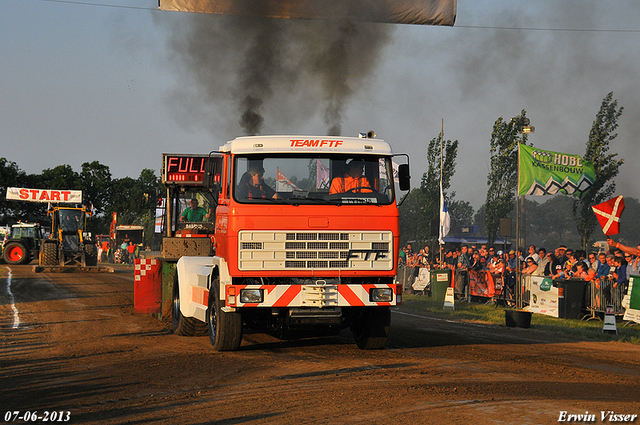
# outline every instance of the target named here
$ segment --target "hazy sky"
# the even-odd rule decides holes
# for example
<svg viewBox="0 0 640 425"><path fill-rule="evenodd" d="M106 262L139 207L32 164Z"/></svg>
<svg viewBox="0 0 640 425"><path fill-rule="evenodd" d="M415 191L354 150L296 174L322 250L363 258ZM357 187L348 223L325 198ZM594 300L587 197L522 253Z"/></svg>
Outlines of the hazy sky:
<svg viewBox="0 0 640 425"><path fill-rule="evenodd" d="M603 99L611 90L624 110L613 147L626 161L617 180L618 194L639 198L640 167L634 164L640 152L636 139L640 128L640 3L636 0L595 1L583 0L459 0L455 27L368 25L349 33L355 40L344 53L345 64L329 63L332 69L348 69L349 79L340 83L344 93L330 93L331 80L319 68L328 63L316 54L325 48L321 22L276 23L277 32L245 28L232 18L155 10L158 0L3 0L0 22L0 154L30 174L66 163L79 172L82 163L96 160L110 167L113 177L138 177L143 167L159 171L162 153L207 153L243 133L239 101L263 69L273 75L261 107L261 134L328 134L328 114L346 137L371 129L393 145L394 151L410 153L414 187L426 169L426 145L439 134L443 118L445 138L459 141L457 170L451 185L459 200L469 200L476 209L485 201L489 160L489 142L494 121L501 116L508 120L524 109L537 131L528 139L538 148L583 155L589 131ZM249 50L253 38L263 39L272 34L281 50ZM256 58L256 64L246 63L246 57Z"/></svg>

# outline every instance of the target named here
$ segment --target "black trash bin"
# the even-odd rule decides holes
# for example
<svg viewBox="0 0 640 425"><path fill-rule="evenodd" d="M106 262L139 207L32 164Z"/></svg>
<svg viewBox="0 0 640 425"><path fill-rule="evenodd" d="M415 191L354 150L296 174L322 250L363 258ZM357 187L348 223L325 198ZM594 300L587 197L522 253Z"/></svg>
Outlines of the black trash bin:
<svg viewBox="0 0 640 425"><path fill-rule="evenodd" d="M447 288L451 286L451 269L430 269L430 280L432 295L432 299L435 301L440 301L444 302Z"/></svg>
<svg viewBox="0 0 640 425"><path fill-rule="evenodd" d="M578 279L571 279L567 280L555 280L553 284L558 286L558 314L559 318L570 319L581 319L583 315L585 294L585 289L587 284L584 280Z"/></svg>

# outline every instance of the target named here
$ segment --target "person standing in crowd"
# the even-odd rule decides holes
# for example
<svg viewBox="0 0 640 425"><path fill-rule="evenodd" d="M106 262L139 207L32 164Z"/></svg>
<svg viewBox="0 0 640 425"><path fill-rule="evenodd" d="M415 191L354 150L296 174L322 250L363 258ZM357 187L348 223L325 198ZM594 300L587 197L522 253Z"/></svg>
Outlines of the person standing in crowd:
<svg viewBox="0 0 640 425"><path fill-rule="evenodd" d="M477 271L483 270L484 268L484 264L481 258L479 251L475 251L472 255L470 270Z"/></svg>
<svg viewBox="0 0 640 425"><path fill-rule="evenodd" d="M398 265L403 267L406 261L406 254L405 249L400 249L399 252L398 261Z"/></svg>
<svg viewBox="0 0 640 425"><path fill-rule="evenodd" d="M569 250L568 249L567 254L568 259L565 264L566 266L566 264L570 265L572 271L576 271L576 266L578 262L576 255L573 251Z"/></svg>
<svg viewBox="0 0 640 425"><path fill-rule="evenodd" d="M528 249L528 254L525 259L526 261L528 258L532 258L536 264L539 262L540 258L537 253L535 245L530 245Z"/></svg>
<svg viewBox="0 0 640 425"><path fill-rule="evenodd" d="M527 274L533 274L537 269L537 264L534 259L531 256L527 257L527 258L523 267L522 273Z"/></svg>
<svg viewBox="0 0 640 425"><path fill-rule="evenodd" d="M504 261L498 254L494 254L494 255L491 259L488 265L488 268L491 274L502 274L504 271Z"/></svg>
<svg viewBox="0 0 640 425"><path fill-rule="evenodd" d="M548 258L546 250L544 247L540 247L538 251L538 255L539 259L536 271L532 274L537 276L541 276L545 275L545 271L550 261L549 256Z"/></svg>
<svg viewBox="0 0 640 425"><path fill-rule="evenodd" d="M120 244L121 256L121 262L126 264L127 263L129 262L128 250L127 249L128 245L126 241L123 241L121 245Z"/></svg>
<svg viewBox="0 0 640 425"><path fill-rule="evenodd" d="M469 279L468 272L471 266L471 263L467 255L468 247L467 245L462 245L456 268L455 287L456 296L458 300L462 300L465 294L469 283Z"/></svg>
<svg viewBox="0 0 640 425"><path fill-rule="evenodd" d="M586 252L583 250L576 250L576 257L578 260L578 262L581 262L585 264L585 272L588 268L589 264L586 257Z"/></svg>
<svg viewBox="0 0 640 425"><path fill-rule="evenodd" d="M556 267L555 265L555 272L552 276L553 281L554 280L563 279L565 278L565 275L561 265L557 265Z"/></svg>
<svg viewBox="0 0 640 425"><path fill-rule="evenodd" d="M136 245L135 245L131 242L129 242L129 243L126 250L127 250L128 256L128 263L133 263L135 259L135 253Z"/></svg>
<svg viewBox="0 0 640 425"><path fill-rule="evenodd" d="M600 279L606 279L608 276L610 272L610 267L607 261L607 256L605 253L601 253L598 255L599 261L599 266L597 270L596 271L596 277Z"/></svg>
<svg viewBox="0 0 640 425"><path fill-rule="evenodd" d="M411 244L407 244L406 248L405 249L407 254L407 258L408 258L414 254Z"/></svg>
<svg viewBox="0 0 640 425"><path fill-rule="evenodd" d="M425 245L423 249L423 256L428 264L432 263L433 262L433 258L432 254L428 245Z"/></svg>
<svg viewBox="0 0 640 425"><path fill-rule="evenodd" d="M632 275L636 276L640 276L640 256L634 256L628 253L624 253L624 256L627 262L627 281L629 281Z"/></svg>
<svg viewBox="0 0 640 425"><path fill-rule="evenodd" d="M627 283L627 274L626 270L627 266L627 263L624 258L620 256L615 256L614 261L616 268L612 274L614 281L613 288L619 288L620 293L621 295L626 293Z"/></svg>
<svg viewBox="0 0 640 425"><path fill-rule="evenodd" d="M560 261L561 265L562 265L568 260L568 256L567 258L566 253L567 249L565 245L561 245L557 248L557 252L556 255Z"/></svg>
<svg viewBox="0 0 640 425"><path fill-rule="evenodd" d="M590 253L589 252L587 259L588 263L588 267L593 269L596 270L597 270L600 264L597 258L597 257L596 253L592 253L594 252Z"/></svg>

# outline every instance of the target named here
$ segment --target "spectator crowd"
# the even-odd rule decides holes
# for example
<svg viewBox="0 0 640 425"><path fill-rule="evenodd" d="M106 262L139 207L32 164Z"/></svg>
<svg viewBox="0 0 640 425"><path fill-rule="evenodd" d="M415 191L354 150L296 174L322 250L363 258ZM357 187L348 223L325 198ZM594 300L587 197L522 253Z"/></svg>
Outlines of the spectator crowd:
<svg viewBox="0 0 640 425"><path fill-rule="evenodd" d="M509 286L514 286L517 271L534 276L545 276L555 279L581 279L588 282L593 282L599 291L602 284L609 287L604 289L609 291L617 287L622 294L626 293L630 275L640 275L640 244L637 249L609 240L609 252L587 252L583 250L574 250L562 245L549 252L543 247L537 248L533 245L529 246L526 252L521 249L504 252L492 246L482 245L463 245L459 248L447 250L441 247L442 255L432 255L428 245L414 252L411 244L407 244L400 252L399 264L405 268L409 286L415 280L421 268L438 269L450 268L456 272L456 281L464 279L466 273L471 270L503 275L505 283ZM460 285L466 285L462 281Z"/></svg>

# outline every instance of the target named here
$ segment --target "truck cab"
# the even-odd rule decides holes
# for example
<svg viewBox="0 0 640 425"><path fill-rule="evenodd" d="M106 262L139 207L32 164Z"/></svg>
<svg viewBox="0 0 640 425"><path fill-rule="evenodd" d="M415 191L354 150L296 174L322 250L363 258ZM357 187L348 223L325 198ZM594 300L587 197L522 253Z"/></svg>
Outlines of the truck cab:
<svg viewBox="0 0 640 425"><path fill-rule="evenodd" d="M222 171L216 210L214 243L215 255L209 258L183 257L177 263L178 281L174 305L174 330L192 329L195 320L206 324L214 349L236 349L240 344L243 324L252 328L283 333L288 330L318 327L336 331L349 326L359 347L367 349L382 348L386 342L390 320L389 308L402 302L401 286L395 284L399 243L398 213L391 145L381 140L368 138L288 136L237 137L220 148ZM408 190L408 164L403 164L397 173L403 190Z"/></svg>

